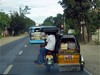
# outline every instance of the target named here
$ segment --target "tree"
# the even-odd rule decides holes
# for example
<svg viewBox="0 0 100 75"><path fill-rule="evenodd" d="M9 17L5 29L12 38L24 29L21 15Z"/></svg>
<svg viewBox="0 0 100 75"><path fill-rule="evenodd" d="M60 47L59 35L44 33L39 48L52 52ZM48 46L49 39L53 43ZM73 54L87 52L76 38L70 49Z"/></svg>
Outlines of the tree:
<svg viewBox="0 0 100 75"><path fill-rule="evenodd" d="M51 16L46 18L44 21L43 25L47 25L52 26L53 25L59 27L64 23L63 15L61 14L57 14L57 16L55 17Z"/></svg>
<svg viewBox="0 0 100 75"><path fill-rule="evenodd" d="M62 14L57 14L56 18L55 16L54 19L54 25L58 27L61 27L59 26L64 25L64 18Z"/></svg>
<svg viewBox="0 0 100 75"><path fill-rule="evenodd" d="M29 18L25 18L24 23L25 21L25 27L24 31L28 31L29 29L29 27L34 26L37 24L32 20Z"/></svg>
<svg viewBox="0 0 100 75"><path fill-rule="evenodd" d="M5 27L9 27L10 26L10 22L11 20L9 16L3 12L0 12L0 34L3 30L4 32Z"/></svg>
<svg viewBox="0 0 100 75"><path fill-rule="evenodd" d="M27 11L31 9L27 6L26 5L24 9L23 10L20 6L19 11L20 13L17 12L17 11L9 14L11 15L9 18L8 14L3 13L5 12L0 12L0 34L5 28L6 26L10 34L12 34L13 30L14 31L14 35L17 35L23 32L28 31L29 27L35 25L35 21L31 20L31 19L26 17L25 15L30 13Z"/></svg>
<svg viewBox="0 0 100 75"><path fill-rule="evenodd" d="M24 9L23 10L20 6L19 10L19 14L18 12L13 12L15 13L11 14L11 20L10 27L14 32L15 34L13 35L18 35L18 34L23 32L28 31L29 27L35 25L35 22L29 18L26 17L26 13L27 14L31 13L27 11L31 9L26 5Z"/></svg>
<svg viewBox="0 0 100 75"><path fill-rule="evenodd" d="M50 26L54 25L54 21L52 16L48 17L44 20L43 26L44 25L45 25L48 26L46 25Z"/></svg>
<svg viewBox="0 0 100 75"><path fill-rule="evenodd" d="M11 21L10 26L13 30L15 32L14 35L18 35L18 34L23 32L27 30L28 30L31 25L35 25L35 22L32 20L26 17L22 14L18 14L18 12L13 12L15 13L11 14Z"/></svg>
<svg viewBox="0 0 100 75"><path fill-rule="evenodd" d="M31 8L30 8L26 5L24 9L23 9L20 7L19 9L20 15L25 16L26 14L30 14L31 13L27 10L31 10Z"/></svg>

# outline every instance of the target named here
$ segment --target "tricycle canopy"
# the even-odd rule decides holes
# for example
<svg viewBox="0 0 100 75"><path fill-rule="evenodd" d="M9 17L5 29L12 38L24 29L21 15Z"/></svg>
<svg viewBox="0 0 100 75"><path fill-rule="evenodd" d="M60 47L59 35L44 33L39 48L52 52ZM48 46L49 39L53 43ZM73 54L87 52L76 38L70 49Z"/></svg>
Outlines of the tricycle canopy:
<svg viewBox="0 0 100 75"><path fill-rule="evenodd" d="M55 26L41 26L41 32L54 32L54 33L58 32L58 28Z"/></svg>

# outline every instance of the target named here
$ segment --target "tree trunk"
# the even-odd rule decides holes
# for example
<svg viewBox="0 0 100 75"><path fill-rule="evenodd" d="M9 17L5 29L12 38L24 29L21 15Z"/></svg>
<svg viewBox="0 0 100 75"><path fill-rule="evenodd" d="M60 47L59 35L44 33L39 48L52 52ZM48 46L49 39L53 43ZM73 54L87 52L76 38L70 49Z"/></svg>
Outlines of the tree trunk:
<svg viewBox="0 0 100 75"><path fill-rule="evenodd" d="M92 40L92 31L91 33L88 29L88 42L91 42Z"/></svg>
<svg viewBox="0 0 100 75"><path fill-rule="evenodd" d="M84 37L84 42L85 44L88 43L88 31L86 25L84 25L83 29L84 31L83 36L84 34L83 39Z"/></svg>

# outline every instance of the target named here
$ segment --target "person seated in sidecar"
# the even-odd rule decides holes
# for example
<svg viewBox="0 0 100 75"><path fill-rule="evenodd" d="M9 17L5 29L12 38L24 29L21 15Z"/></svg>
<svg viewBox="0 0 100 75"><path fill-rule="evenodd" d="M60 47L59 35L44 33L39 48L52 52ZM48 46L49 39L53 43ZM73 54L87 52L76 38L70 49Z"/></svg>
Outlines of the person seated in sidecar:
<svg viewBox="0 0 100 75"><path fill-rule="evenodd" d="M68 48L71 49L76 49L75 42L71 41L68 43Z"/></svg>
<svg viewBox="0 0 100 75"><path fill-rule="evenodd" d="M44 61L44 56L47 50L53 51L55 47L56 39L54 34L50 32L49 32L47 33L46 34L46 41L47 43L45 47L43 47L39 50L39 54L36 62L34 63L37 63L39 65L43 65Z"/></svg>

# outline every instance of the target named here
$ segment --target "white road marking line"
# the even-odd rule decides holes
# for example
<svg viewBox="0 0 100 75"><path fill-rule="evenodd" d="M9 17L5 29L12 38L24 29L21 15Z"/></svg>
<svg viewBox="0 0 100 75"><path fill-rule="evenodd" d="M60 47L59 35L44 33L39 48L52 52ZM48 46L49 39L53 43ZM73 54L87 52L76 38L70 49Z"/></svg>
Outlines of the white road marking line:
<svg viewBox="0 0 100 75"><path fill-rule="evenodd" d="M23 46L26 47L27 47L27 45Z"/></svg>
<svg viewBox="0 0 100 75"><path fill-rule="evenodd" d="M20 50L19 55L22 54L23 51L21 51Z"/></svg>
<svg viewBox="0 0 100 75"><path fill-rule="evenodd" d="M88 71L85 69L84 70L90 75L94 75L92 74Z"/></svg>
<svg viewBox="0 0 100 75"><path fill-rule="evenodd" d="M11 69L13 66L14 65L9 65L6 70L5 70L3 74L8 74Z"/></svg>

